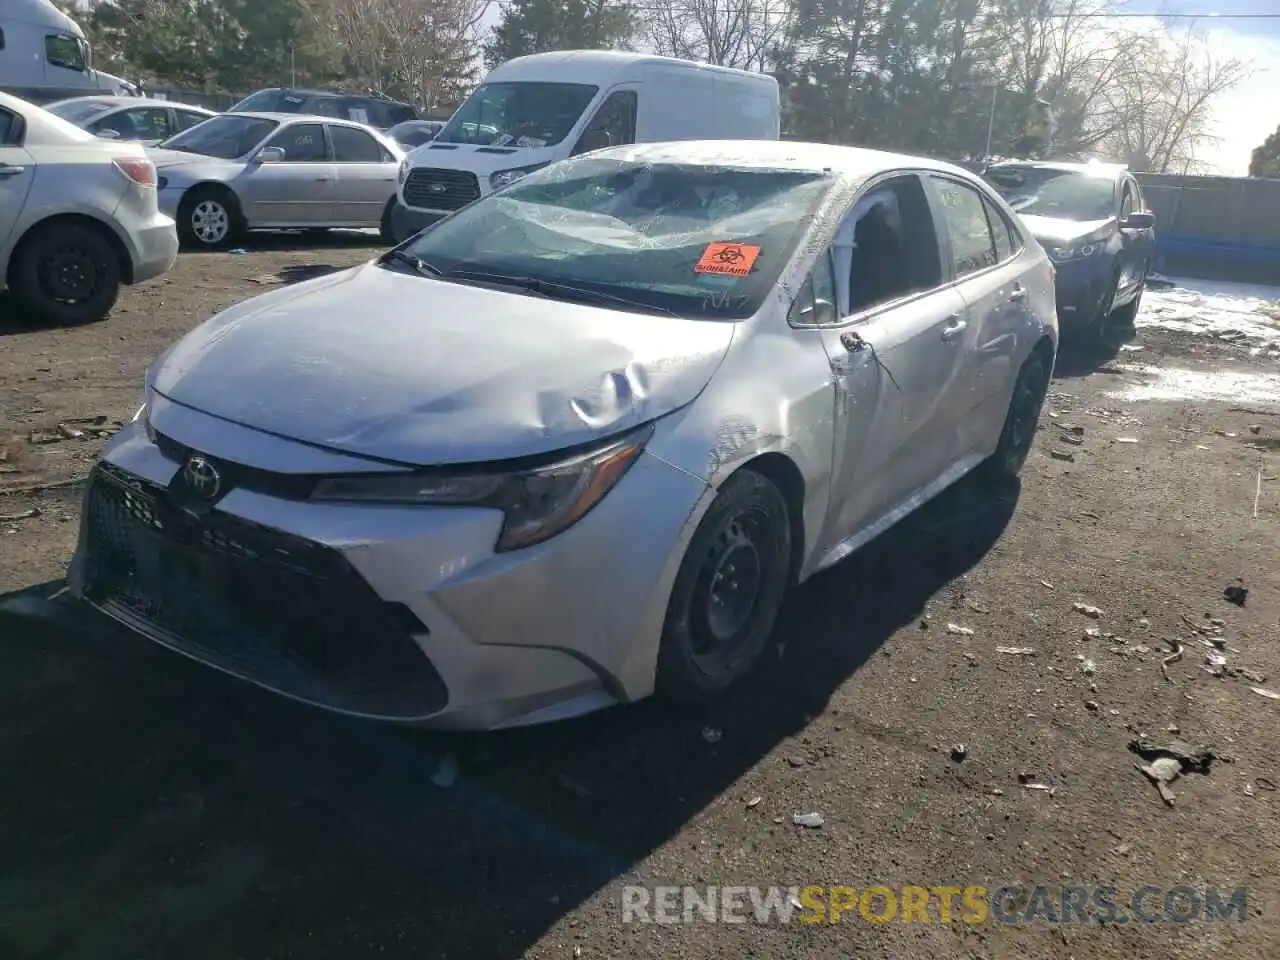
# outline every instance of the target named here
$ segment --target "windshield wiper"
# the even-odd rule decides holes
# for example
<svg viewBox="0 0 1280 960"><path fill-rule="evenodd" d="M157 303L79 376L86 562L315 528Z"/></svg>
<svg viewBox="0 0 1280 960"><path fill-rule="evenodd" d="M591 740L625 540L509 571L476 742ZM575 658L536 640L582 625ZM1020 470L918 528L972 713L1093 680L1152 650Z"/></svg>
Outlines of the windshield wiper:
<svg viewBox="0 0 1280 960"><path fill-rule="evenodd" d="M543 297L593 305L609 305L679 318L680 314L659 306L562 282L527 276L513 276L487 272L455 269L444 275L446 279L470 280L515 288Z"/></svg>
<svg viewBox="0 0 1280 960"><path fill-rule="evenodd" d="M421 275L439 278L444 276L443 271L422 259L401 250L394 249L389 251L378 261L383 264L397 263L408 266Z"/></svg>

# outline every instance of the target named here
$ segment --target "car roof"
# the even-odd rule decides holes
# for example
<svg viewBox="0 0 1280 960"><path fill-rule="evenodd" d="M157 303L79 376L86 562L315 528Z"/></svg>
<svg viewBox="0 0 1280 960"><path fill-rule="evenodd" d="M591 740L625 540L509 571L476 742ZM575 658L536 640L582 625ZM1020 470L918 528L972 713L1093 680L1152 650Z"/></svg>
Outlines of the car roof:
<svg viewBox="0 0 1280 960"><path fill-rule="evenodd" d="M238 111L234 113L222 114L226 116L244 117L274 121L280 123L313 122L320 122L353 127L367 131L373 129L369 125L348 119L315 114L255 111Z"/></svg>
<svg viewBox="0 0 1280 960"><path fill-rule="evenodd" d="M331 98L347 98L367 100L387 103L392 105L409 106L409 104L373 94L356 93L328 90L322 90L288 87L269 87L257 91L251 96L263 93L277 93L312 97Z"/></svg>
<svg viewBox="0 0 1280 960"><path fill-rule="evenodd" d="M1128 173L1127 165L1100 161L1081 162L1067 161L1025 161L1011 160L992 163L988 169L1011 168L1020 167L1065 172L1097 177L1107 177L1118 179Z"/></svg>
<svg viewBox="0 0 1280 960"><path fill-rule="evenodd" d="M698 165L729 165L752 168L809 171L831 170L844 175L864 178L898 169L924 170L957 175L971 181L975 175L957 166L939 160L865 148L793 141L751 140L685 141L631 145L604 149L591 155L640 162L684 163Z"/></svg>

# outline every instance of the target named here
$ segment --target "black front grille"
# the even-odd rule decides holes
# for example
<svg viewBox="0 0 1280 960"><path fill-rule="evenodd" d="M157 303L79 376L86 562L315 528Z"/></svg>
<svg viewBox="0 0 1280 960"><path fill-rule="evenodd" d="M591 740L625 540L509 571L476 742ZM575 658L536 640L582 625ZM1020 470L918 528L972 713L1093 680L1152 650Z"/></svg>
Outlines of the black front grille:
<svg viewBox="0 0 1280 960"><path fill-rule="evenodd" d="M476 174L464 171L429 168L413 169L407 177L404 188L404 199L409 206L426 209L454 211L461 208L480 197L479 183Z"/></svg>
<svg viewBox="0 0 1280 960"><path fill-rule="evenodd" d="M444 683L410 634L428 632L405 606L384 602L341 554L320 544L213 510L194 515L176 505L167 492L103 464L94 470L86 503L84 590L87 599L146 634L287 694L337 709L386 717L422 717L438 711L448 702Z"/></svg>

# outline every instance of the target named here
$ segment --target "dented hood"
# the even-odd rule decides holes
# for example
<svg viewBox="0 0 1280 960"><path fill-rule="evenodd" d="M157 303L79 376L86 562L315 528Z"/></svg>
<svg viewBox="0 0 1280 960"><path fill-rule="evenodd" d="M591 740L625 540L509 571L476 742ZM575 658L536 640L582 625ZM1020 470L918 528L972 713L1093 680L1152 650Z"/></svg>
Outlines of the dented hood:
<svg viewBox="0 0 1280 960"><path fill-rule="evenodd" d="M611 435L677 409L694 399L710 379L732 340L735 324L622 312L400 274L371 264L266 294L225 311L189 333L158 361L148 379L149 388L176 402L235 423L344 452L418 465L479 462L543 454Z"/></svg>

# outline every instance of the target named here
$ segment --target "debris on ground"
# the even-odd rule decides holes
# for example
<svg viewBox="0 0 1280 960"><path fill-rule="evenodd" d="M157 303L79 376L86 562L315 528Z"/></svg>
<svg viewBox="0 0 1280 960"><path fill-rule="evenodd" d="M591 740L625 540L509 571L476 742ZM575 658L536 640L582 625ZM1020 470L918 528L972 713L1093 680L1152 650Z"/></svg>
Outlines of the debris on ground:
<svg viewBox="0 0 1280 960"><path fill-rule="evenodd" d="M1101 706L1095 700L1086 700L1083 705L1091 712L1098 712Z"/></svg>
<svg viewBox="0 0 1280 960"><path fill-rule="evenodd" d="M1226 758L1205 747L1193 747L1182 740L1172 740L1163 744L1141 738L1129 742L1128 749L1148 762L1144 764L1135 762L1135 767L1153 782L1166 805L1173 806L1174 796L1169 785L1184 773L1208 774L1213 760L1227 761Z"/></svg>
<svg viewBox="0 0 1280 960"><path fill-rule="evenodd" d="M1073 445L1083 445L1085 439L1081 436L1072 434L1064 434L1059 437L1059 441Z"/></svg>
<svg viewBox="0 0 1280 960"><path fill-rule="evenodd" d="M1094 675L1097 671L1097 667L1093 660L1085 658L1082 658L1079 668L1080 672L1086 675Z"/></svg>
<svg viewBox="0 0 1280 960"><path fill-rule="evenodd" d="M824 819L820 813L816 812L797 814L793 815L793 824L797 826L809 829L820 829L824 824Z"/></svg>
<svg viewBox="0 0 1280 960"><path fill-rule="evenodd" d="M1248 588L1244 586L1242 580L1239 580L1234 584L1227 586L1224 591L1224 598L1229 602L1235 605L1243 608L1246 604L1248 593Z"/></svg>
<svg viewBox="0 0 1280 960"><path fill-rule="evenodd" d="M950 634L964 636L973 636L976 632L971 628L961 626L954 623L948 623L946 626L946 632Z"/></svg>
<svg viewBox="0 0 1280 960"><path fill-rule="evenodd" d="M1103 616L1103 612L1100 608L1076 601L1073 605L1074 611L1092 619L1098 619Z"/></svg>
<svg viewBox="0 0 1280 960"><path fill-rule="evenodd" d="M1251 689L1254 693L1271 700L1280 700L1280 693L1265 688L1257 687L1252 687Z"/></svg>
<svg viewBox="0 0 1280 960"><path fill-rule="evenodd" d="M1115 438L1115 443L1126 444L1135 444L1139 443L1138 438L1129 437L1119 437Z"/></svg>
<svg viewBox="0 0 1280 960"><path fill-rule="evenodd" d="M761 803L763 798L760 796L756 796L748 800L746 804L747 809L753 808L757 806Z"/></svg>
<svg viewBox="0 0 1280 960"><path fill-rule="evenodd" d="M1018 656L1033 656L1037 653L1034 648L1026 647L1014 647L998 646L995 648L997 653Z"/></svg>
<svg viewBox="0 0 1280 960"><path fill-rule="evenodd" d="M967 757L967 747L962 742L951 747L950 753L951 759L956 762L961 762Z"/></svg>
<svg viewBox="0 0 1280 960"><path fill-rule="evenodd" d="M1040 580L1041 585L1045 587L1050 590L1055 589L1054 585L1050 582L1044 579Z"/></svg>
<svg viewBox="0 0 1280 960"><path fill-rule="evenodd" d="M38 508L32 508L27 510L16 513L8 514L0 514L0 522L14 522L27 519L32 519L41 516L41 510Z"/></svg>
<svg viewBox="0 0 1280 960"><path fill-rule="evenodd" d="M1167 641L1174 649L1174 652L1161 660L1161 670L1165 680L1171 683L1174 682L1170 676L1168 670L1169 664L1181 661L1184 653L1184 649L1181 643L1175 639L1171 639Z"/></svg>
<svg viewBox="0 0 1280 960"><path fill-rule="evenodd" d="M1067 462L1074 462L1076 457L1069 451L1051 450L1050 453L1051 457L1055 459Z"/></svg>

